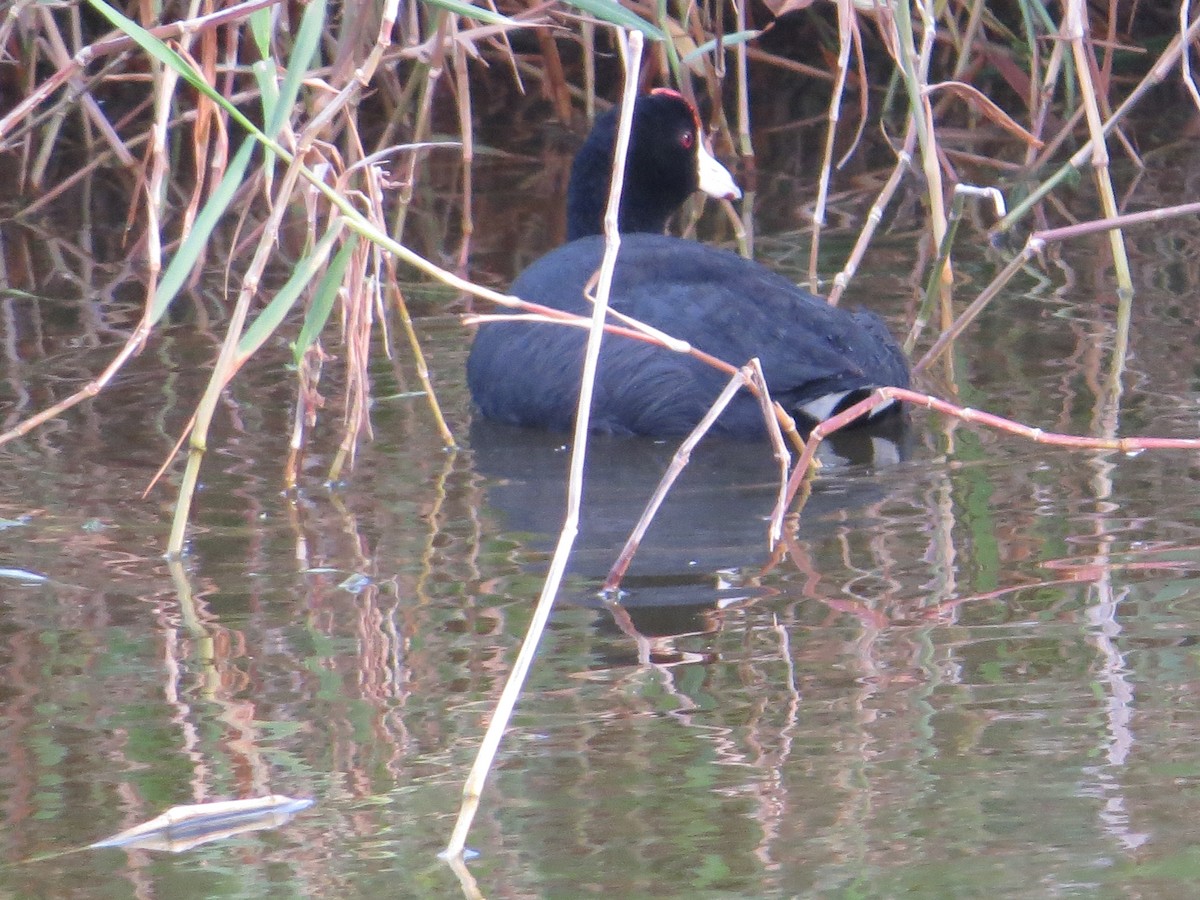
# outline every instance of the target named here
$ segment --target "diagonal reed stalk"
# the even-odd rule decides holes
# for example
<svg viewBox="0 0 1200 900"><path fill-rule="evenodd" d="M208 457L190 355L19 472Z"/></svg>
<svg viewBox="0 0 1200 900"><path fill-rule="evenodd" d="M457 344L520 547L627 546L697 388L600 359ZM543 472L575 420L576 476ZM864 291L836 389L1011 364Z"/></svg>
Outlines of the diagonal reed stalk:
<svg viewBox="0 0 1200 900"><path fill-rule="evenodd" d="M273 215L245 221L268 236L284 222L275 211L297 202L292 189L329 203L309 210L304 254L289 282L252 318L272 236L261 237L229 322L220 363L189 432L193 444L169 549L181 551L191 493L219 392L269 332L315 283L295 357L303 370L319 370L318 334L330 317L344 272L352 279L395 284L395 258L453 287L502 303L517 303L462 279L470 232L472 133L468 57L496 48L517 19L544 21L545 5L537 4L509 18L451 0L407 4L399 30L409 45L390 47L399 0L382 3L378 38L364 63L340 41L332 20L320 40L339 49L333 65L317 70L296 41L286 66L271 61L283 39L273 29L282 18L299 13L323 20L316 2L286 8L279 0L247 0L202 15L199 0L183 3L185 20L136 31L114 16L110 19L129 33L81 46L80 7L15 0L0 19L0 47L29 46L23 97L0 120L0 148L20 147L21 185L40 186L60 135L77 119L93 167L102 159L139 171L130 224L143 219L148 229L136 246L137 260L147 262L149 287L142 318L110 364L86 388L5 433L7 441L101 390L116 371L143 346L169 305L203 264L217 221L235 207L255 207L259 185ZM1187 1L1179 6L1178 32L1139 85L1109 113L1116 7L1092 6L1094 27L1109 40L1092 42L1084 3L1068 0L1058 28L1042 0L1022 0L1018 5L1023 32L1012 48L1028 57L1027 80L1008 83L1027 106L1029 130L1046 145L1039 155L1031 142L1023 157L1032 170L1048 164L1085 121L1088 143L994 229L1004 232L1081 166L1090 163L1106 218L1095 227L1133 224L1134 217L1119 216L1105 143L1136 103L1177 64L1198 106L1187 53L1200 31ZM382 168L349 155L341 178L313 164L368 84L403 116L415 115L418 138L432 132L434 90L443 68L454 88L463 140L462 240L453 276L387 236ZM929 292L945 299L957 202L947 212L941 181L952 160L940 143L931 101L930 64L953 62L952 79L970 79L992 62L991 52L1007 33L983 0L919 3L875 6L874 12L908 100L907 124L897 160L829 297L836 304L857 268L915 153L926 181L931 229L938 255ZM836 72L821 71L750 46L746 0L735 0L737 34L722 34L725 11L716 11L715 56L737 49L737 143L751 164L747 60L833 82L808 275L812 278L830 189L834 135L846 82L856 14L848 0L838 2L839 50ZM155 95L119 119L93 92L111 77L128 77L121 57L137 45L148 52ZM658 1L641 5L675 39L662 52L684 82L703 77L687 70L711 50L678 56L687 37L696 38L705 14L695 6ZM1085 234L1082 228L1039 232L1022 253L951 325L945 304L942 335L915 367L925 370L1053 234ZM1121 297L1107 391L1116 404L1129 329L1131 279L1120 232L1110 232ZM191 149L194 185L179 220L184 238L174 249L165 235L172 160ZM439 409L415 332L397 288L393 302L445 443L454 441ZM561 107L576 90L558 61L556 40L547 32L542 84ZM222 112L270 151L259 176L250 168L253 144L231 145ZM236 49L216 58L220 30L254 44L260 58L247 75ZM624 6L582 0L568 4L588 15L626 15L632 26L662 36ZM590 112L598 85L589 24L579 26L585 43L584 93ZM372 306L359 307L353 330L358 344L346 354L361 356ZM237 112L256 103L268 126L259 131ZM337 464L353 454L355 429L349 424ZM184 147L176 133L181 125L193 127L192 146ZM151 122L149 134L127 134L126 123ZM69 177L42 196L43 205L74 180ZM366 394L357 389L353 417L363 415ZM292 125L309 109L319 111L307 126ZM870 90L866 65L860 65L864 103ZM1158 218L1187 212L1188 207L1146 213ZM514 73L527 71L511 51L506 55ZM359 181L346 177L361 164L370 171ZM30 21L38 25L38 40L25 41ZM201 91L195 104L180 79ZM1055 120L1057 95L1064 96L1062 120ZM154 4L126 5L150 16ZM389 71L401 60L413 68L399 74ZM463 16L488 24L469 29ZM356 188L370 195L365 212ZM719 81L705 72L714 97ZM299 103L301 77L310 86ZM221 78L227 90L207 92Z"/></svg>
<svg viewBox="0 0 1200 900"><path fill-rule="evenodd" d="M815 293L819 291L818 264L821 230L825 224L825 213L833 162L834 146L848 71L853 28L855 28L855 13L851 0L837 0L837 10L839 45L834 84L829 103L824 150L818 184L818 191L813 211L808 273L809 289Z"/></svg>
<svg viewBox="0 0 1200 900"><path fill-rule="evenodd" d="M897 155L896 163L879 194L870 209L850 255L842 270L835 276L828 300L831 305L837 305L857 270L892 198L899 186L912 161L912 155L916 142L915 122L910 118L907 123L905 136Z"/></svg>
<svg viewBox="0 0 1200 900"><path fill-rule="evenodd" d="M98 393L144 342L201 260L209 236L244 184L255 140L288 165L284 192L277 191L270 218L237 300L216 371L188 431L192 444L167 551L173 556L181 553L192 493L205 447L207 427L221 391L245 360L247 340L242 333L259 283L294 186L300 178L328 200L346 229L366 237L406 262L444 282L481 296L500 297L446 272L390 238L320 174L300 161L329 125L370 80L388 44L397 1L387 0L379 40L366 62L307 125L297 140L294 155L273 138L287 123L321 35L325 2L310 3L305 9L284 78L278 85L264 45L262 63L255 65L266 127L261 130L213 87L191 59L165 45L154 33L190 33L187 26L166 26L149 32L100 0L88 2L126 34L122 39L107 39L81 51L48 82L66 81L96 56L131 45L139 46L172 75L159 93L155 159L165 159L163 97L172 97L174 76L179 76L251 134L231 160L160 278L153 277L142 319L116 357L95 380L67 399L22 422L0 436L0 444L24 434L81 401ZM300 293L290 290L277 294L259 319L279 323ZM35 91L22 107L0 120L0 135L15 122L14 113L27 113L40 94ZM151 197L162 196L164 170L155 169L146 190ZM452 440L442 421L424 367L419 364L437 420L447 441ZM237 15L261 15L265 2L239 5ZM479 9L477 17L498 25L513 24L509 19ZM299 266L313 280L319 275L319 268ZM403 318L412 345L417 346L410 322ZM214 27L212 16L190 20ZM260 334L248 344L257 347L267 335ZM264 170L272 187L270 163ZM159 232L151 213L152 232Z"/></svg>
<svg viewBox="0 0 1200 900"><path fill-rule="evenodd" d="M1038 443L1078 451L1115 451L1127 454L1135 454L1149 450L1181 450L1193 452L1200 450L1200 438L1168 438L1153 436L1118 437L1111 435L1098 437L1053 432L990 413L952 403L915 390L888 387L876 390L871 395L820 424L812 430L787 484L787 501L790 506L816 471L816 451L823 440L865 415L888 403L897 401L932 410L966 423L976 424Z"/></svg>
<svg viewBox="0 0 1200 900"><path fill-rule="evenodd" d="M982 197L992 201L998 218L1006 212L1003 196L996 188L980 188L959 183L954 190L947 230L930 273L922 303L913 321L903 347L906 354L911 354L916 343L932 315L940 289L944 268L948 265L952 246L963 214L965 202L968 197Z"/></svg>
<svg viewBox="0 0 1200 900"><path fill-rule="evenodd" d="M472 284L461 276L467 262L473 147L469 60L498 49L517 22L546 22L544 3L507 17L454 0L429 0L407 5L397 27L398 0L380 3L378 36L365 61L354 50L358 31L326 14L325 0L285 8L279 0L247 0L201 15L204 4L188 0L181 21L141 30L102 0L87 1L125 33L81 47L80 10L17 0L0 20L0 46L23 46L28 22L41 28L24 63L27 93L0 120L0 149L20 148L21 184L40 184L60 135L77 120L92 163L104 158L135 171L136 199L128 223L148 226L135 251L148 265L148 292L141 320L110 364L84 389L0 436L8 441L96 393L143 344L205 259L217 222L237 206L257 243L230 318L218 368L186 436L192 443L169 550L181 552L191 495L220 393L247 358L305 295L311 297L295 357L303 372L320 371L319 336L342 289L360 306L346 313L346 357L364 358L373 305L386 291L346 287L344 278L394 286L396 261L464 292L512 307L520 301ZM907 103L906 129L896 162L829 297L839 301L915 155L924 178L935 261L929 294L943 299L941 336L915 367L926 369L1047 240L1085 233L1084 227L1043 231L952 324L949 303L951 238L960 207L947 208L942 181L958 158L939 136L930 97L950 83L929 84L930 65L953 66L953 79L969 79L991 64L998 41L1010 36L1029 66L1007 85L1027 104L1029 132L1046 145L1038 154L1032 141L1023 155L1032 168L1048 164L1085 121L1088 142L994 229L1006 231L1077 169L1090 162L1106 218L1087 227L1112 229L1136 219L1119 215L1105 143L1129 111L1178 64L1198 105L1186 52L1200 33L1186 2L1181 5L1177 33L1138 86L1110 113L1115 5L1091 10L1098 35L1107 29L1108 43L1091 41L1083 0L1067 0L1058 28L1042 0L1021 0L1021 39L1008 33L983 0L919 1L915 4L875 5L873 12ZM386 217L383 165L350 137L336 145L367 86L401 118L415 119L417 137L432 135L439 72L455 90L463 167L462 244L454 256L455 273L434 265L398 240L404 216ZM571 0L581 14L619 18L652 37L672 36L661 53L686 90L702 79L717 97L725 47L737 50L737 144L751 166L748 60L828 80L832 86L809 269L813 279L821 225L829 201L835 128L848 75L850 45L862 53L855 10L849 0L838 3L839 51L836 72L817 71L750 46L746 0L735 1L736 34L722 34L726 11L718 11L715 39L680 57L687 39L698 41L707 20L699 7L656 0L638 7L664 27L650 26L629 7L600 0ZM543 71L506 50L513 73L533 72L560 107L581 94L591 110L598 84L590 26L579 25L585 44L582 91L572 84L553 34L543 34ZM298 194L307 206L304 250L293 279L265 303L258 290L284 209L298 206ZM119 118L93 92L113 77L126 78L122 56L136 46L149 55L155 95ZM1111 237L1121 301L1107 391L1116 404L1129 329L1130 279L1120 232ZM454 439L440 412L420 346L398 288L391 294L441 437L449 445ZM337 464L351 458L368 397L358 384ZM184 238L173 248L165 234L170 189L187 198L179 220ZM259 53L248 75L235 48L217 58L223 28ZM172 164L188 149L196 162L191 191L171 183ZM286 66L272 61L292 35L276 30L280 21L303 12ZM330 66L313 69L322 42L339 49ZM234 147L226 121L252 138ZM250 168L255 145L268 151L260 170ZM149 121L149 134L128 134L128 123ZM250 217L261 195L271 215ZM192 127L192 145L183 147L179 127ZM871 87L860 58L863 103ZM300 396L314 396L315 381L301 383ZM297 408L297 441L305 419L302 401ZM1138 215L1180 215L1188 207ZM393 26L405 39L393 48ZM415 154L403 168L419 171ZM257 102L259 116L242 114Z"/></svg>
<svg viewBox="0 0 1200 900"><path fill-rule="evenodd" d="M620 241L617 224L634 104L637 95L643 39L641 33L618 30L617 37L625 73L625 83L614 158L612 182L604 222L605 246L585 356L570 462L566 515L543 588L516 661L494 710L474 763L464 784L462 803L451 837L443 855L451 859L462 859L467 835L478 808L483 788L522 688L553 606L578 531L592 396L609 296Z"/></svg>
<svg viewBox="0 0 1200 900"><path fill-rule="evenodd" d="M1200 215L1200 203L1192 203L1169 208L1151 210L1036 232L1029 237L1023 250L1006 265L979 295L939 337L924 355L912 368L915 375L927 368L949 349L953 342L977 317L1021 268L1042 251L1047 244L1135 225L1151 224L1178 217Z"/></svg>

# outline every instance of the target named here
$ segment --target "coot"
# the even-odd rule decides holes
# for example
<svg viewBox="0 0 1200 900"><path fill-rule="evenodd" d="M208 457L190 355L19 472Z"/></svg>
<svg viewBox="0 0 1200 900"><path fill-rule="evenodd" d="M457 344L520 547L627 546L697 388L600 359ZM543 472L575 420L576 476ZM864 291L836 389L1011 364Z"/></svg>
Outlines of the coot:
<svg viewBox="0 0 1200 900"><path fill-rule="evenodd" d="M873 314L836 308L759 264L721 249L663 234L669 216L697 189L721 198L741 196L730 174L703 149L697 112L678 92L660 89L636 100L619 221L622 238L610 299L611 307L668 333L737 367L758 356L773 398L784 405L803 431L879 386L909 386L908 362L882 320ZM572 427L579 390L586 333L578 328L530 322L497 322L480 325L467 364L468 383L478 411L486 418L517 425L564 431ZM617 434L678 435L692 430L727 382L728 376L691 357L622 336L604 335L591 418L592 430ZM513 293L531 302L584 315L592 313L583 291L599 266L604 249L602 220L610 182L618 110L600 115L574 161L568 192L568 243L535 261L512 285ZM749 439L763 438L766 433L758 401L743 389L718 420L713 432Z"/></svg>

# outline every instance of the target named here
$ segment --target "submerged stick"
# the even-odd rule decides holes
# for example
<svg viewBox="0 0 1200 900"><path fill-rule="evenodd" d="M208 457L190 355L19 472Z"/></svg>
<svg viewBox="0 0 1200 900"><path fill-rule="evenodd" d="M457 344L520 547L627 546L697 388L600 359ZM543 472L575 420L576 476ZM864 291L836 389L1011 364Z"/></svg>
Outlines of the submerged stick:
<svg viewBox="0 0 1200 900"><path fill-rule="evenodd" d="M787 506L787 487L790 457L783 442L778 415L778 407L770 398L764 374L758 358L753 358L744 366L735 372L704 416L678 448L604 582L602 593L611 595L617 592L649 526L676 480L688 463L692 452L742 387L750 388L757 395L775 457L780 466L780 490L776 506L770 519L769 540L772 547L782 535L782 522Z"/></svg>

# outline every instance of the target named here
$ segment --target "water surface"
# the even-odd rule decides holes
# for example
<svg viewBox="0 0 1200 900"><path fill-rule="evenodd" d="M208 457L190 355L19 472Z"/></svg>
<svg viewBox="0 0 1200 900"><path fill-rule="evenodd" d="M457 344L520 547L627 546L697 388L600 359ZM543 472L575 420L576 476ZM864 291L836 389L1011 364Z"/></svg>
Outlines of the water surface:
<svg viewBox="0 0 1200 900"><path fill-rule="evenodd" d="M762 541L774 487L769 453L757 445L711 445L697 454L632 568L622 609L605 608L595 589L673 448L653 441L596 441L581 545L471 835L472 873L487 896L1192 896L1200 887L1196 790L1199 794L1200 534L1194 454L1069 453L918 412L892 450L859 439L835 446L774 565ZM406 363L375 365L374 435L343 482L324 482L337 442L335 365L323 386L332 406L315 436L298 491L281 489L293 400L285 346L270 347L229 391L220 408L185 562L174 571L162 560L178 471L141 499L198 399L216 340L187 317L163 331L103 395L0 451L0 816L0 890L15 896L457 896L461 886L435 855L448 838L463 780L529 619L561 515L564 439L472 423L462 372L469 337L438 292L414 294L420 329L460 450L442 448ZM1029 271L970 332L955 355L962 401L1051 430L1195 436L1200 415L1195 236L1184 226L1133 235L1138 295L1120 405L1104 405L1116 306L1101 237ZM76 390L111 359L137 312L135 292L94 295L47 250L18 293L1 294L0 418L6 426ZM62 855L180 804L276 792L317 801L288 825L179 853L109 849ZM532 221L551 201L522 191L543 170L531 161L481 161L476 275L499 285L554 241L554 227L505 229L520 193L519 221ZM898 326L912 314L911 264L900 238L881 245L847 299L877 307ZM991 279L999 259L965 247L958 269L960 302ZM758 249L788 271L808 253L802 236L768 233ZM1162 159L1140 190L1172 193L1193 160ZM25 246L53 248L79 237L48 220ZM31 234L6 224L7 247ZM111 285L112 265L88 276Z"/></svg>

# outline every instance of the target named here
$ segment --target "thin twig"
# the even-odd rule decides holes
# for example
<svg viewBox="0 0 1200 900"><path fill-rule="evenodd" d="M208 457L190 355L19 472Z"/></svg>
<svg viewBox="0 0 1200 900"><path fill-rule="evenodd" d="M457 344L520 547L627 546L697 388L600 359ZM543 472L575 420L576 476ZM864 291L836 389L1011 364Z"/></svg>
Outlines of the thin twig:
<svg viewBox="0 0 1200 900"><path fill-rule="evenodd" d="M851 45L851 29L855 13L851 0L837 0L839 48L836 65L836 76L828 107L827 126L816 200L813 208L808 273L809 289L814 292L819 291L818 262L821 231L825 224L825 213L833 162L834 146L848 71Z"/></svg>
<svg viewBox="0 0 1200 900"><path fill-rule="evenodd" d="M1167 208L1151 210L1036 232L1030 236L1020 254L1013 258L974 301L958 316L952 325L941 333L935 343L913 367L913 372L918 373L932 364L982 311L1016 273L1049 243L1075 238L1089 234L1121 228L1132 225L1148 224L1186 215L1200 214L1200 202Z"/></svg>
<svg viewBox="0 0 1200 900"><path fill-rule="evenodd" d="M122 52L137 46L132 38L122 35L93 43L84 48L0 119L0 149L4 148L3 139L8 130L76 74L97 58ZM258 9L278 5L283 0L248 0L243 3L194 19L178 21L147 30L151 36L166 40L188 33L245 19Z"/></svg>
<svg viewBox="0 0 1200 900"><path fill-rule="evenodd" d="M1018 436L1042 444L1073 450L1118 451L1129 455L1149 450L1175 450L1200 451L1200 438L1170 438L1151 436L1120 438L1114 436L1096 437L1048 431L974 408L960 406L918 391L892 387L876 389L872 394L815 427L811 432L789 480L787 488L790 502L815 469L814 462L818 446L825 438L891 402L899 401L938 412L963 422L978 424L991 429Z"/></svg>
<svg viewBox="0 0 1200 900"><path fill-rule="evenodd" d="M834 278L828 301L832 305L836 306L861 262L890 202L912 162L912 155L916 142L915 122L911 117L907 123L905 135L901 148L897 152L896 164L868 213L866 221L842 270Z"/></svg>
<svg viewBox="0 0 1200 900"><path fill-rule="evenodd" d="M1180 35L1176 35L1147 74L1104 123L1100 133L1103 135L1114 129L1130 110L1155 86L1162 82L1179 61L1183 53L1200 34L1200 16ZM1065 179L1091 158L1094 139L1090 140L1052 175L1027 196L1023 202L1012 209L991 231L995 234L1003 234L1022 218Z"/></svg>

